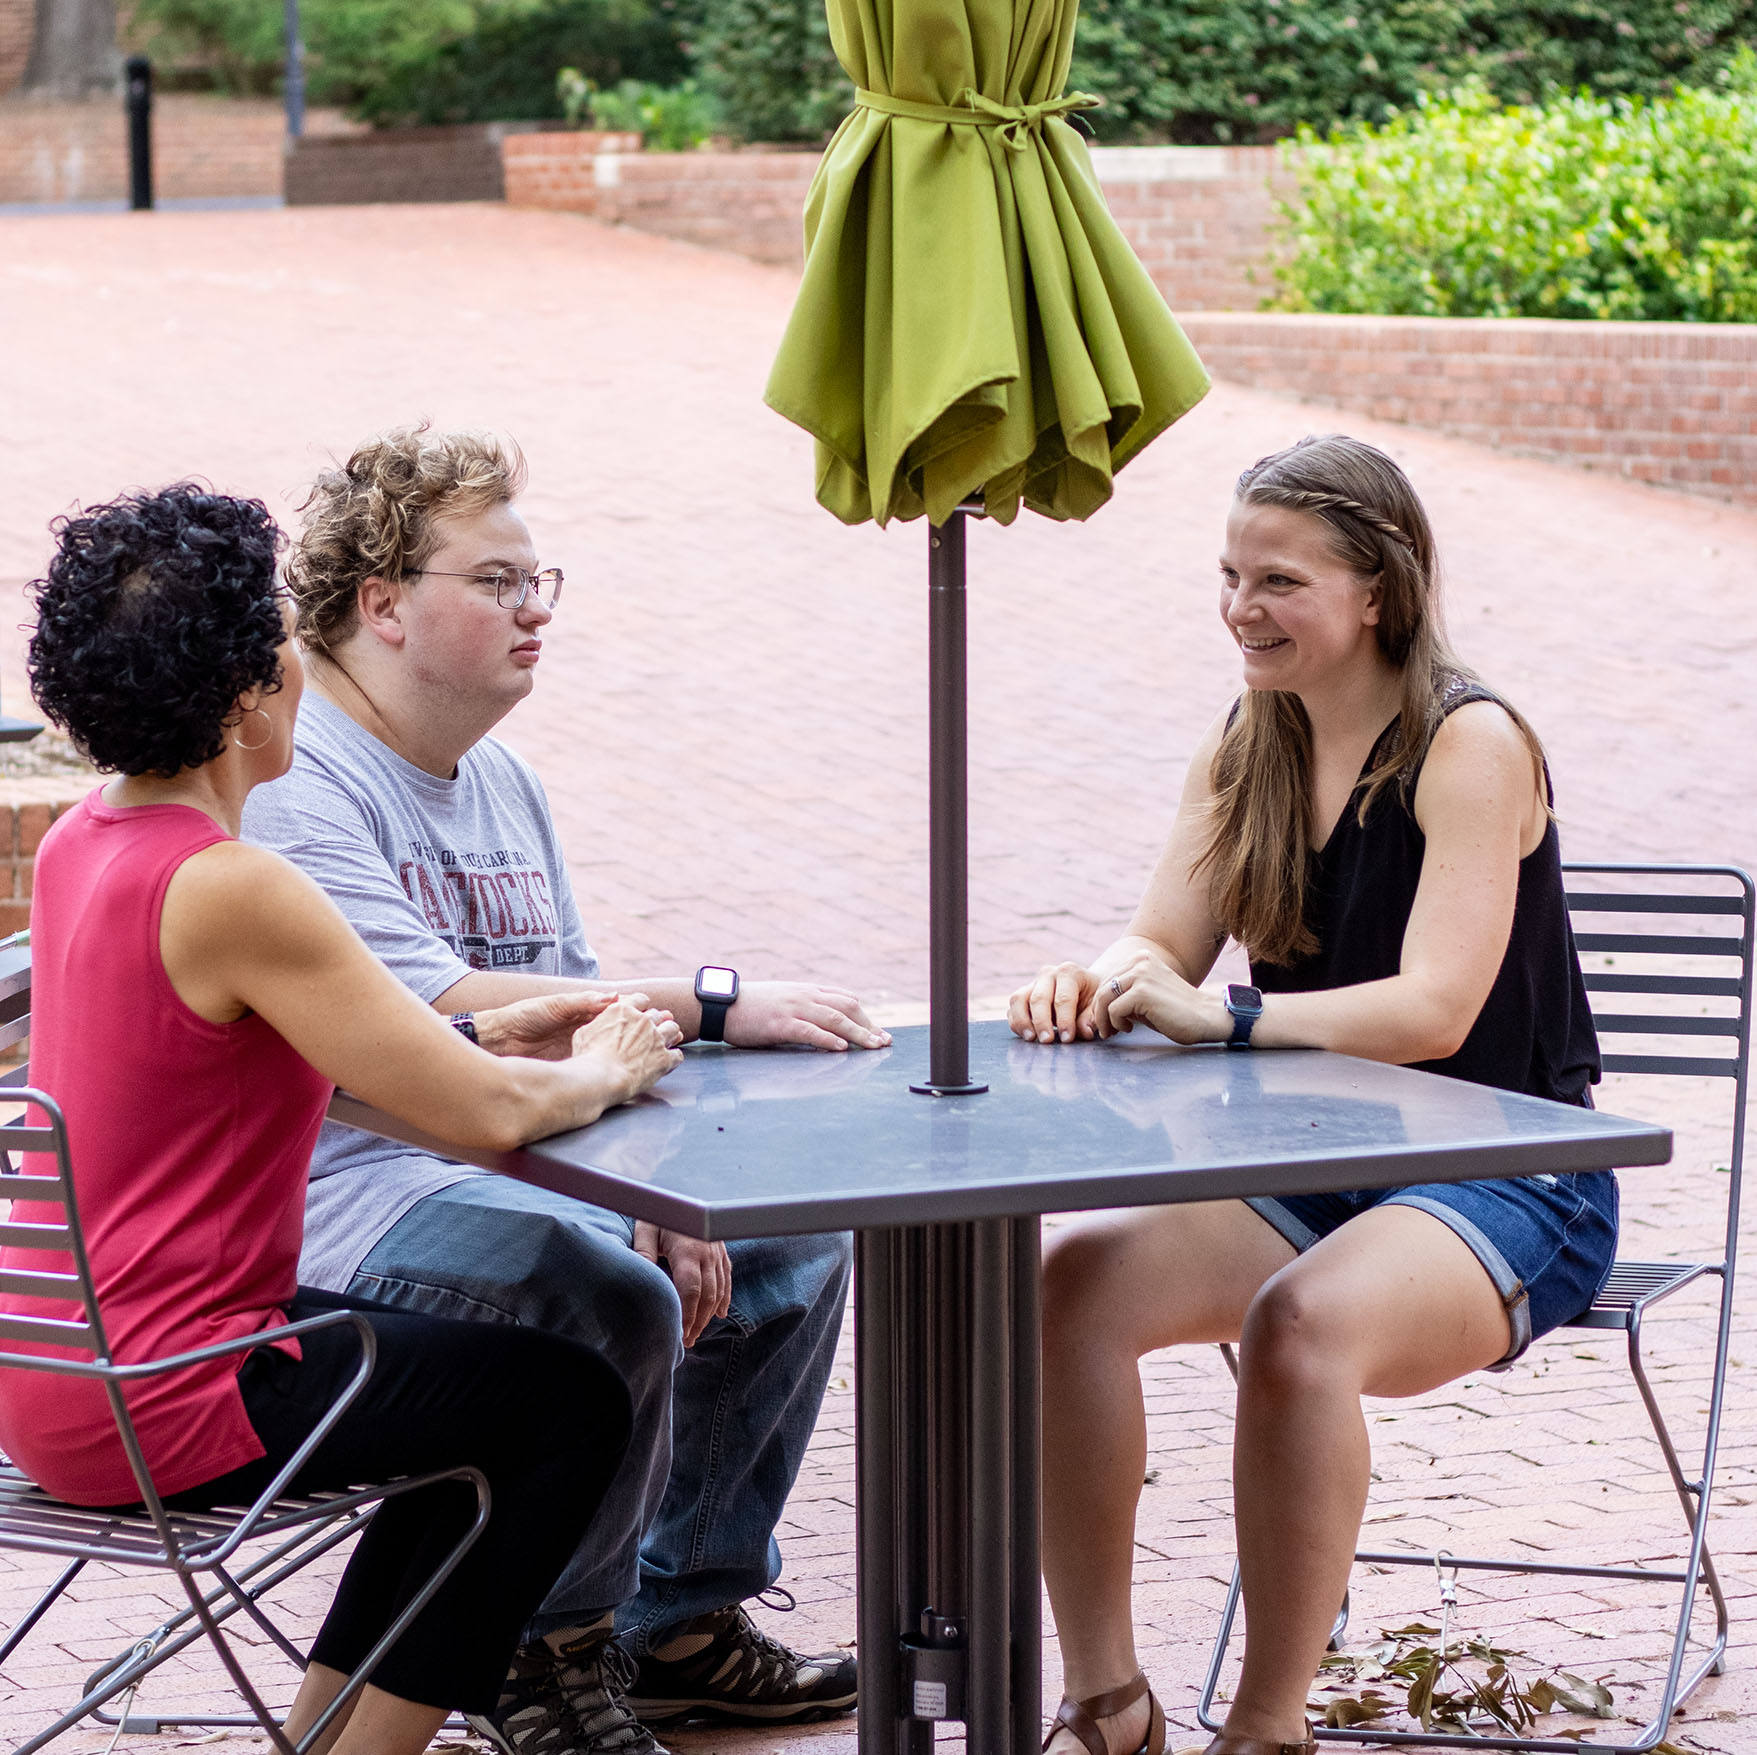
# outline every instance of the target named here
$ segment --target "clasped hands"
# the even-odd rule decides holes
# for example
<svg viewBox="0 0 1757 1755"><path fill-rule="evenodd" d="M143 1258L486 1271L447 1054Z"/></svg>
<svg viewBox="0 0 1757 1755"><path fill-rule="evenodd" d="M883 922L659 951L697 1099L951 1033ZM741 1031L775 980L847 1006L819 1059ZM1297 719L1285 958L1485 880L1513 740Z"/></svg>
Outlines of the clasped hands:
<svg viewBox="0 0 1757 1755"><path fill-rule="evenodd" d="M1107 1038L1132 1029L1138 1020L1175 1042L1187 1044L1227 1040L1233 1023L1221 1000L1188 983L1161 959L1141 949L1112 967L1091 969L1069 961L1050 965L1008 999L1008 1025L1021 1039L1047 1044Z"/></svg>
<svg viewBox="0 0 1757 1755"><path fill-rule="evenodd" d="M647 995L576 992L537 996L474 1014L480 1045L497 1054L557 1060L593 1046L592 1038L608 1033L617 1038L612 1051L641 1063L662 1055L666 1071L676 1059L682 1031L669 1012L651 1007ZM635 1252L667 1270L680 1298L684 1345L692 1346L713 1318L729 1314L732 1280L730 1261L724 1244L705 1242L637 1220L631 1241Z"/></svg>
<svg viewBox="0 0 1757 1755"><path fill-rule="evenodd" d="M580 1050L593 1030L613 1029L626 1040L618 1046L675 1061L682 1032L669 1011L654 1009L646 995L577 992L539 996L475 1014L479 1042L492 1053L558 1060ZM726 1039L733 1046L806 1046L834 1052L854 1047L876 1049L890 1045L890 1033L871 1024L855 995L838 988L798 983L747 983L727 1018ZM729 1314L732 1282L729 1256L723 1243L708 1243L640 1221L635 1224L632 1247L647 1260L666 1266L682 1305L684 1345L692 1346L713 1318Z"/></svg>

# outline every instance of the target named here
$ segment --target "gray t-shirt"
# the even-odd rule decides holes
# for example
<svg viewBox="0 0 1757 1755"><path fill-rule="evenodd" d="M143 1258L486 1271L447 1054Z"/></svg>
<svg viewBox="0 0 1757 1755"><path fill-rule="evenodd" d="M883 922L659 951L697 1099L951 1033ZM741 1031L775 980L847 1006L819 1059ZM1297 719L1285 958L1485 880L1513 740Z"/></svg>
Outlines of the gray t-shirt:
<svg viewBox="0 0 1757 1755"><path fill-rule="evenodd" d="M243 836L286 855L328 893L376 955L428 1004L473 970L510 970L591 979L599 964L585 936L541 783L526 763L494 738L485 738L463 757L454 780L440 780L407 762L321 696L308 691L301 704L290 773L251 792L243 813ZM299 1279L316 1287L345 1291L368 1252L419 1199L478 1172L358 1130L326 1122L313 1153Z"/></svg>

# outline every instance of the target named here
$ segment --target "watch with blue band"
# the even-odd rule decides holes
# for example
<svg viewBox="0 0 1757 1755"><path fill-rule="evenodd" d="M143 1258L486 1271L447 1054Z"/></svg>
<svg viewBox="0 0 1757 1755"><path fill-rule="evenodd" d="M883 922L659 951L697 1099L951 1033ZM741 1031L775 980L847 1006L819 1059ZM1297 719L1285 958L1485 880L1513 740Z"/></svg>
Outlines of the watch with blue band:
<svg viewBox="0 0 1757 1755"><path fill-rule="evenodd" d="M1256 1022L1262 1017L1264 1008L1261 990L1253 986L1241 984L1230 984L1227 989L1225 1004L1233 1019L1233 1029L1228 1041L1228 1047L1243 1048L1250 1046L1252 1031Z"/></svg>

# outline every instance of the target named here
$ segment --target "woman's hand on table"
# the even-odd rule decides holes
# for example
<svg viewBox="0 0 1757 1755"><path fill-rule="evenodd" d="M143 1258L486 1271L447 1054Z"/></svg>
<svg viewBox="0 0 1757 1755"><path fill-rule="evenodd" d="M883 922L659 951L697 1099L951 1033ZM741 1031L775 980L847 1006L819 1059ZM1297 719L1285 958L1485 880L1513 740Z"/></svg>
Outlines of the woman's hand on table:
<svg viewBox="0 0 1757 1755"><path fill-rule="evenodd" d="M592 1022L616 1001L617 995L591 992L545 994L473 1013L479 1046L497 1055L560 1061L568 1059L574 1051L574 1035L583 1026Z"/></svg>
<svg viewBox="0 0 1757 1755"><path fill-rule="evenodd" d="M621 1087L615 1101L625 1101L649 1089L681 1062L682 1030L668 1011L648 1007L645 994L614 995L592 1020L573 1031L572 1050L575 1058L596 1057L613 1070Z"/></svg>
<svg viewBox="0 0 1757 1755"><path fill-rule="evenodd" d="M635 1252L658 1265L662 1260L678 1294L682 1310L684 1346L692 1347L712 1318L729 1314L732 1280L729 1256L724 1244L706 1242L638 1220L634 1225L633 1246Z"/></svg>
<svg viewBox="0 0 1757 1755"><path fill-rule="evenodd" d="M1046 966L1033 981L1018 989L1009 999L1007 1021L1013 1032L1024 1040L1046 1043L1090 1040L1097 1033L1092 1008L1101 977L1090 968L1068 961Z"/></svg>
<svg viewBox="0 0 1757 1755"><path fill-rule="evenodd" d="M1159 959L1142 951L1099 978L1091 1010L1093 1028L1100 1039L1131 1030L1138 1020L1172 1040L1184 1044L1224 1041L1231 1035L1232 1019L1221 1000L1186 981Z"/></svg>

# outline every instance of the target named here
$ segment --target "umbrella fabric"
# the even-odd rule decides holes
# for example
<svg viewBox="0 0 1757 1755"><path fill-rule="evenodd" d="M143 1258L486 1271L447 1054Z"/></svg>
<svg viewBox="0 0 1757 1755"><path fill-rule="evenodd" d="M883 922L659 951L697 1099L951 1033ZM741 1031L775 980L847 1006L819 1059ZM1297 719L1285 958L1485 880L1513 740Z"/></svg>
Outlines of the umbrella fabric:
<svg viewBox="0 0 1757 1755"><path fill-rule="evenodd" d="M807 200L805 277L767 387L766 401L817 438L817 498L846 523L927 516L939 524L972 493L1004 524L1024 505L1055 519L1084 519L1110 498L1114 472L1203 396L1209 383L1198 358L1107 210L1082 136L1066 117L1099 100L1065 92L1078 0L827 0L834 50L857 87L856 105L828 146Z"/></svg>

